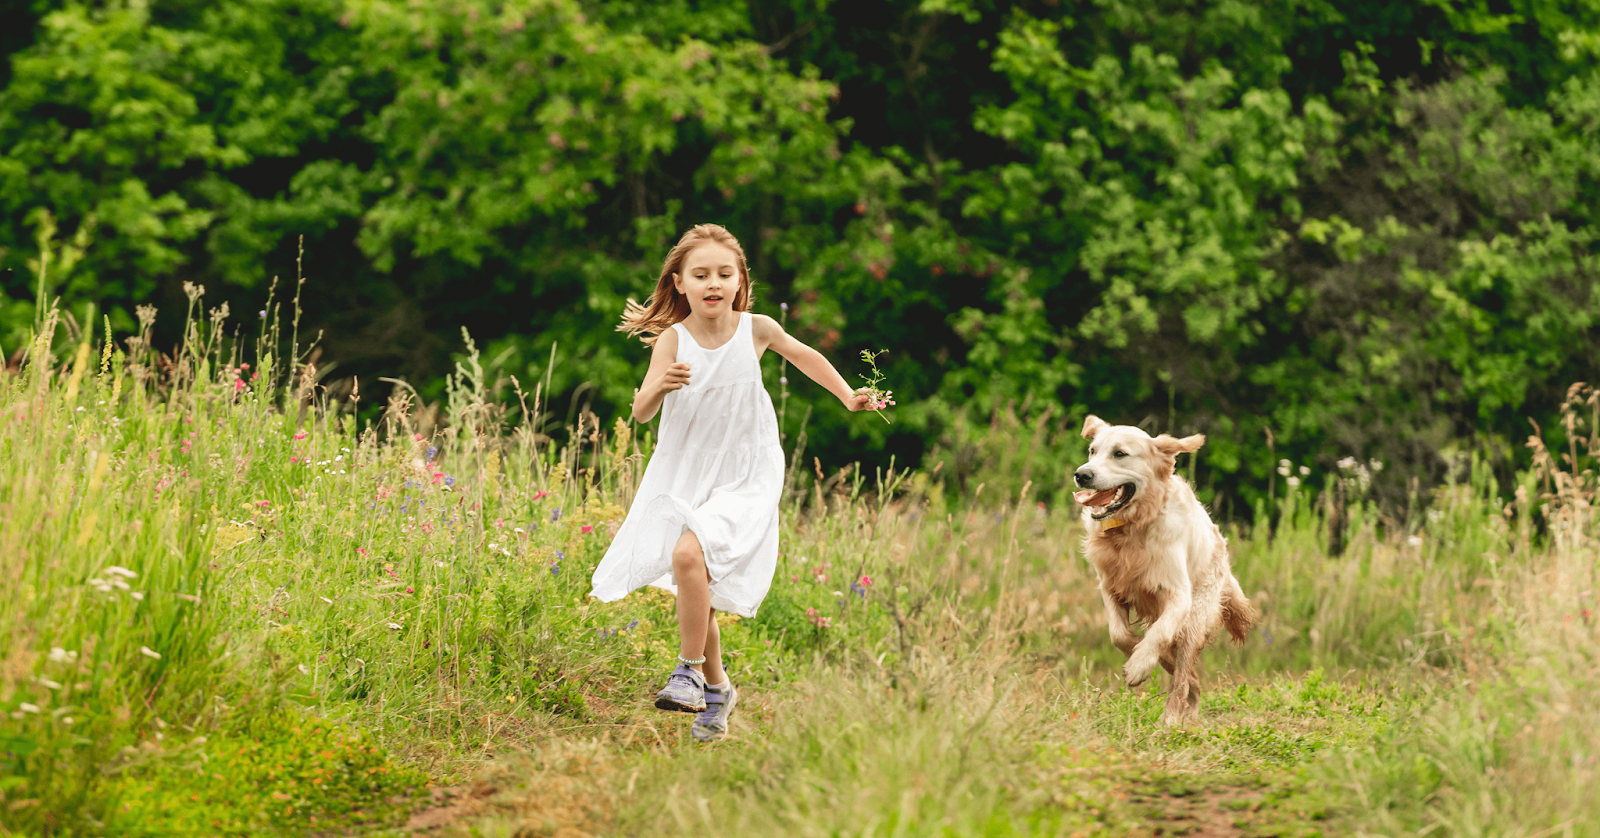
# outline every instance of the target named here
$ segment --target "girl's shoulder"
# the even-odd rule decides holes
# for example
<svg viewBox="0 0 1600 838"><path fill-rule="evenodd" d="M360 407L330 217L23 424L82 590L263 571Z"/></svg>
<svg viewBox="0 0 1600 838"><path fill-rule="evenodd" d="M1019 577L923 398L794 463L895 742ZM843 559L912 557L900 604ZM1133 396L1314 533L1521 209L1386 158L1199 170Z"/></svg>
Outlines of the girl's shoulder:
<svg viewBox="0 0 1600 838"><path fill-rule="evenodd" d="M653 356L663 354L669 358L675 360L679 346L679 331L676 323L657 335L653 345Z"/></svg>
<svg viewBox="0 0 1600 838"><path fill-rule="evenodd" d="M768 339L776 334L781 333L782 329L778 322L769 316L752 312L745 312L750 322L751 329L757 338Z"/></svg>

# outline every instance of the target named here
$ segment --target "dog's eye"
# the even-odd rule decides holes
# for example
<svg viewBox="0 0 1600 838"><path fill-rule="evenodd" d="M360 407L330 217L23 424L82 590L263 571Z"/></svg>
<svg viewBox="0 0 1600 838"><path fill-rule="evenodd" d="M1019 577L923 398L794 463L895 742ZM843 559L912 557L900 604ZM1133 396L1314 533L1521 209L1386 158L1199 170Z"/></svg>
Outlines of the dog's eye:
<svg viewBox="0 0 1600 838"><path fill-rule="evenodd" d="M1124 451L1118 450L1113 453L1113 458L1123 458L1129 455Z"/></svg>

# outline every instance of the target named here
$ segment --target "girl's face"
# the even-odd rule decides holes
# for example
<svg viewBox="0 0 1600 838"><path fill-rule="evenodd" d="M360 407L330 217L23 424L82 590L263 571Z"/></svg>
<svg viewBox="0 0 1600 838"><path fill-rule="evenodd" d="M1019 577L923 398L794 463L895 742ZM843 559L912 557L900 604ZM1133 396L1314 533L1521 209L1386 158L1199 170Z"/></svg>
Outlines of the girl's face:
<svg viewBox="0 0 1600 838"><path fill-rule="evenodd" d="M684 260L681 271L673 275L674 288L687 298L693 315L715 320L733 308L734 301L742 287L736 252L716 242L705 242L692 249Z"/></svg>

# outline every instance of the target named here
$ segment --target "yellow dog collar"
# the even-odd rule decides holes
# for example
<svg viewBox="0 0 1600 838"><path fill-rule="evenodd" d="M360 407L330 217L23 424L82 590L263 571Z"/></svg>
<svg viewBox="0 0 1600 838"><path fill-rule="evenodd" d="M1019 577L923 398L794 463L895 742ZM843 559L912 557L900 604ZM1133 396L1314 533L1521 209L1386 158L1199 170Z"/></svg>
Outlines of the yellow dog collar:
<svg viewBox="0 0 1600 838"><path fill-rule="evenodd" d="M1114 518L1104 519L1102 523L1102 530L1108 530L1124 526L1126 522L1122 520Z"/></svg>

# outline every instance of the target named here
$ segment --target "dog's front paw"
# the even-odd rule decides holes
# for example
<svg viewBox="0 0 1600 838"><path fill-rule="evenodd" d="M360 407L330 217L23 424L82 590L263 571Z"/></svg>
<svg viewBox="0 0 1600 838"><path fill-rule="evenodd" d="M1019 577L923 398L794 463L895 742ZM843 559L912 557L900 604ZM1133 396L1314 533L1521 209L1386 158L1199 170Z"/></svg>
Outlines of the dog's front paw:
<svg viewBox="0 0 1600 838"><path fill-rule="evenodd" d="M1158 662L1157 655L1146 652L1145 647L1141 644L1134 652L1123 668L1123 672L1126 685L1131 688L1140 686L1148 680Z"/></svg>

